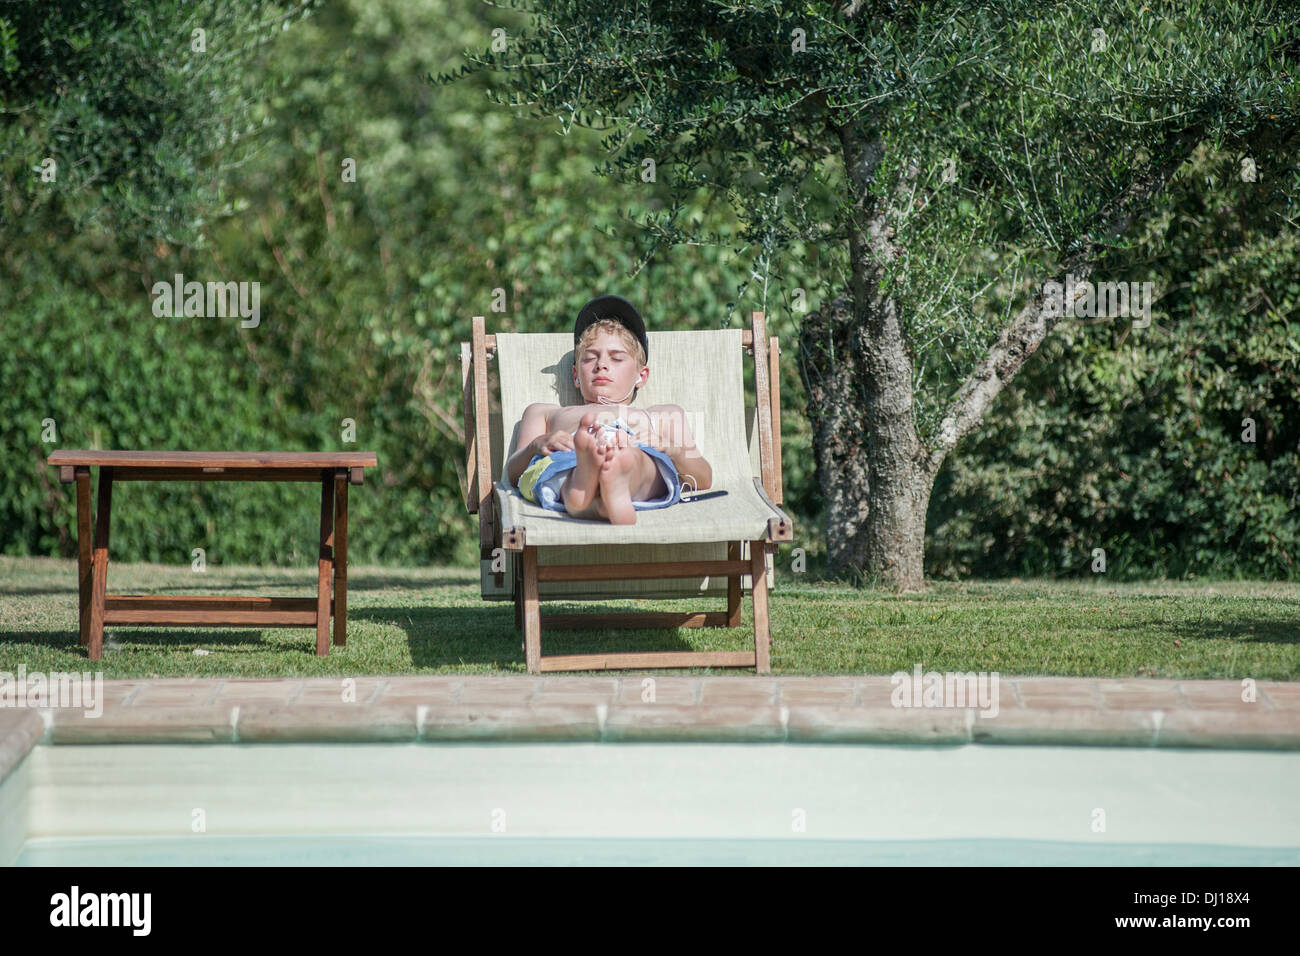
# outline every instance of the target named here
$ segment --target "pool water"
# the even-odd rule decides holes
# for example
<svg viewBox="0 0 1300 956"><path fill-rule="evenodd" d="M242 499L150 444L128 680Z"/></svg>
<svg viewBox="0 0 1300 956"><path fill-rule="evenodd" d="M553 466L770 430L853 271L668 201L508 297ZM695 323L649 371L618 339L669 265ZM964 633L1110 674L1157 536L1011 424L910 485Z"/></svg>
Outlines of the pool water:
<svg viewBox="0 0 1300 956"><path fill-rule="evenodd" d="M1300 816L1293 811L1300 786L1300 754L1287 752L995 746L930 747L763 744L418 744L162 745L43 746L35 748L0 787L0 861L20 865L719 865L1300 865Z"/></svg>
<svg viewBox="0 0 1300 956"><path fill-rule="evenodd" d="M368 837L325 835L310 837L209 837L202 841L180 838L28 841L17 859L16 866L171 866L179 864L209 866L654 866L869 866L1016 866L1031 865L1098 866L1300 866L1300 849L1189 845L1095 845L1046 841L990 840L908 841L596 839L591 838L467 837Z"/></svg>

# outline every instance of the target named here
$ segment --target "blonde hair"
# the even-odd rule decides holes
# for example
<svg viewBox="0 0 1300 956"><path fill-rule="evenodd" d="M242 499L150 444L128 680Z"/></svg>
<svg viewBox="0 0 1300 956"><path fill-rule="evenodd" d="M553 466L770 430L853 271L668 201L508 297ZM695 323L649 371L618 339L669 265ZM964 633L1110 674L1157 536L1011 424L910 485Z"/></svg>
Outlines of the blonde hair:
<svg viewBox="0 0 1300 956"><path fill-rule="evenodd" d="M574 350L575 365L581 362L581 356L583 352L598 335L605 333L615 334L629 349L629 354L637 361L638 369L645 366L646 358L644 350L639 340L626 326L614 319L600 319L584 329Z"/></svg>

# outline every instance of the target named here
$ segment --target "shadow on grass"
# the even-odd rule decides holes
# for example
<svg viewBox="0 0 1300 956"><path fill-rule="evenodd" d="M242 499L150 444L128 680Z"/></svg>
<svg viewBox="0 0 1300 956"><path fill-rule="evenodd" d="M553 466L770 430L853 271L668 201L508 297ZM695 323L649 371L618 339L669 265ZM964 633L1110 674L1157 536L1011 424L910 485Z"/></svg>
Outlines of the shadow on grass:
<svg viewBox="0 0 1300 956"><path fill-rule="evenodd" d="M106 645L128 645L150 649L179 650L183 648L221 646L229 647L246 646L280 647L280 642L266 641L262 630L250 628L165 628L157 627L141 628L119 625L109 625L104 632ZM26 644L57 650L85 654L85 648L81 646L79 632L75 630L33 632L4 632L3 637L7 643ZM315 633L313 628L295 629L301 633L304 648L314 649Z"/></svg>
<svg viewBox="0 0 1300 956"><path fill-rule="evenodd" d="M514 608L511 602L478 602L464 606L350 607L349 649L367 655L365 624L400 629L383 639L384 644L405 639L412 668L422 670L477 665L514 672L524 670L523 633L514 624ZM747 598L741 628L543 630L542 647L544 656L633 652L753 649L752 609ZM1300 600L1272 598L1275 620L1262 620L1247 608L1206 620L1140 620L1097 624L1098 634L1190 642L1199 639L1285 646L1300 643ZM111 643L154 652L179 651L185 655L194 647L241 651L300 652L306 657L314 657L314 628L272 629L145 627L110 625L105 638ZM83 654L75 628L1 632L4 643L30 644L62 653ZM546 601L542 606L543 614L578 613L595 618L635 610L626 603ZM1180 600L1172 595L1133 595L1132 599L1153 610L1153 605ZM722 610L723 601L689 601L691 611ZM900 640L915 636L903 618L895 635ZM1052 638L1042 619L1025 620L1044 630L1044 639ZM409 589L413 582L393 577L392 583ZM852 621L855 608L846 607L843 614ZM665 602L675 610L684 609L679 602Z"/></svg>
<svg viewBox="0 0 1300 956"><path fill-rule="evenodd" d="M1181 641L1200 640L1233 640L1249 643L1293 644L1300 643L1300 602L1282 599L1281 603L1297 605L1295 621L1261 621L1256 617L1244 617L1238 620L1178 621L1127 620L1119 622L1098 623L1096 629L1109 634L1131 633L1134 638L1176 639ZM1138 596L1144 600L1180 601L1178 596Z"/></svg>
<svg viewBox="0 0 1300 956"><path fill-rule="evenodd" d="M75 581L71 586L57 586L22 588L8 588L0 587L0 597L15 597L60 594L67 594L75 600L78 592Z"/></svg>
<svg viewBox="0 0 1300 956"><path fill-rule="evenodd" d="M406 634L413 665L420 667L435 667L477 663L499 666L525 662L523 630L515 628L513 603L505 603L464 608L363 608L350 613L350 619L400 627ZM740 628L640 629L595 628L588 630L543 629L542 654L547 657L556 655L699 650L682 637L682 631L703 631L719 649L745 650L744 641L752 648L752 627L748 622ZM598 621L603 614L626 613L630 608L601 605L545 602L541 613L583 613Z"/></svg>
<svg viewBox="0 0 1300 956"><path fill-rule="evenodd" d="M1257 620L1253 622L1228 621L1185 623L1175 623L1167 627L1171 635L1181 639L1228 639L1259 643L1291 644L1300 643L1300 610L1293 622L1261 622Z"/></svg>
<svg viewBox="0 0 1300 956"><path fill-rule="evenodd" d="M125 595L140 593L182 596L201 592L228 591L242 591L255 595L270 588L290 588L301 589L305 596L313 596L316 589L317 569L304 570L302 580L287 578L269 580L262 577L250 577L218 582L198 581L174 585L151 583L147 588L113 584L111 567L109 592L113 595ZM443 576L407 578L399 577L377 577L373 575L348 576L348 593L390 589L416 589L450 587L461 587L478 583L473 577L461 578ZM74 578L67 585L23 588L0 588L0 597L13 597L66 594L72 602L76 602L78 591L77 584Z"/></svg>
<svg viewBox="0 0 1300 956"><path fill-rule="evenodd" d="M360 608L349 611L349 647L366 639L352 629L361 624L397 627L404 633L413 667L418 669L478 665L521 670L525 663L522 630L515 630L513 604L495 606L458 608ZM271 629L133 627L116 625L105 629L106 646L130 646L143 651L183 652L195 647L226 650L253 649L281 653L298 649L310 656L314 654L315 633L313 628L276 629L276 637L268 637ZM587 630L545 630L542 637L543 655L699 650L682 637L680 629L595 629ZM8 632L4 640L71 654L85 654L75 630ZM741 650L752 648L752 629L748 622L740 628L704 628L710 648ZM627 608L544 604L544 613L585 613L599 619L602 613L627 612Z"/></svg>

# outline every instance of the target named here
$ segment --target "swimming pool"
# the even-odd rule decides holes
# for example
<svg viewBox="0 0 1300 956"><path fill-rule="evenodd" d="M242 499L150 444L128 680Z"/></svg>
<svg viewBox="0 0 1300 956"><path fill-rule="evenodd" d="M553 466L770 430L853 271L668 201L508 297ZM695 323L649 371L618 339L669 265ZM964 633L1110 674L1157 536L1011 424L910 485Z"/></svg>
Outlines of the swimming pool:
<svg viewBox="0 0 1300 956"><path fill-rule="evenodd" d="M656 743L413 743L403 744L37 745L0 785L0 862L19 865L256 864L872 864L1295 865L1300 863L1300 816L1293 811L1300 782L1300 752L1063 747Z"/></svg>

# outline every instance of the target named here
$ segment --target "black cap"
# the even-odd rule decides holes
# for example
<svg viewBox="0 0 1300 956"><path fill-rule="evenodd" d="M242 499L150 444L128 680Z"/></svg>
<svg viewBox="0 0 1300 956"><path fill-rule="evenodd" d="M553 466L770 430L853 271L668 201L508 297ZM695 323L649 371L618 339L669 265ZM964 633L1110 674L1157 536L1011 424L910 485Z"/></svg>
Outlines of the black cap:
<svg viewBox="0 0 1300 956"><path fill-rule="evenodd" d="M648 338L644 322L636 308L624 298L612 294L593 298L578 313L574 328L574 343L575 349L584 330L602 318L612 318L626 327L642 345L647 366L649 357Z"/></svg>

